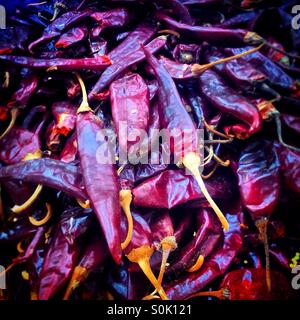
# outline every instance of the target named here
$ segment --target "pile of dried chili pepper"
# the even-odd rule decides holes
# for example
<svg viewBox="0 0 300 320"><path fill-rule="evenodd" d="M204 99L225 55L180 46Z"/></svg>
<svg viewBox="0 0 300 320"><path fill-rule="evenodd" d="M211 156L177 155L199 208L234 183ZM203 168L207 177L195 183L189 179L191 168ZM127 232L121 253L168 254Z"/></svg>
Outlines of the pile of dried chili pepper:
<svg viewBox="0 0 300 320"><path fill-rule="evenodd" d="M215 0L157 0L91 1L47 0L43 1L11 1L7 7L7 24L0 31L0 277L5 277L6 289L0 287L0 300L95 300L169 300L192 299L251 300L296 299L299 295L293 284L300 258L300 142L300 31L292 28L292 9L297 1L276 0L271 7L269 1ZM162 133L173 134L168 141Z"/></svg>

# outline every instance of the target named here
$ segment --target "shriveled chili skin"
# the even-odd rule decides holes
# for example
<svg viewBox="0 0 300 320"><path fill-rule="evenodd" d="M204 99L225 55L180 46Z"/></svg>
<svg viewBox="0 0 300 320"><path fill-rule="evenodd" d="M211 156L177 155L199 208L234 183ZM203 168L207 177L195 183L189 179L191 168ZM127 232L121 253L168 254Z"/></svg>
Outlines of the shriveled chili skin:
<svg viewBox="0 0 300 320"><path fill-rule="evenodd" d="M113 163L113 155L108 145L104 145L105 149L108 154L107 160L111 162L107 164L100 163L97 159L97 155L101 156L104 155L104 150L102 149L103 154L99 154L100 140L105 144L104 132L103 134L104 125L102 121L91 112L85 112L77 114L77 119L76 126L78 149L80 161L85 187L92 206L100 223L111 253L116 263L120 265L122 254L120 236L119 232L120 226L121 209L119 202L119 189L116 169Z"/></svg>
<svg viewBox="0 0 300 320"><path fill-rule="evenodd" d="M171 300L182 300L199 291L207 285L217 277L225 273L228 268L229 267L239 251L242 245L242 235L240 227L240 218L242 214L241 207L234 205L232 209L230 209L230 213L227 211L226 217L229 222L230 227L224 236L224 242L223 246L214 252L204 263L200 270L192 273L185 273L182 277L171 282L165 288L166 293Z"/></svg>
<svg viewBox="0 0 300 320"><path fill-rule="evenodd" d="M105 56L98 56L94 58L89 58L67 59L63 58L45 59L41 59L29 57L21 56L4 55L0 55L0 61L12 63L18 66L25 67L40 69L47 69L52 67L56 70L64 71L85 70L90 70L101 71L103 70L112 64L109 58Z"/></svg>
<svg viewBox="0 0 300 320"><path fill-rule="evenodd" d="M172 276L176 275L176 278L180 273L184 272L193 265L196 261L200 254L206 259L217 246L223 236L221 228L210 209L200 209L197 213L197 225L198 229L196 234L194 238L185 246L177 250L172 257L171 261L170 266L167 271L167 276Z"/></svg>
<svg viewBox="0 0 300 320"><path fill-rule="evenodd" d="M0 180L20 180L37 184L41 184L52 188L57 189L82 200L86 200L87 196L84 187L81 173L77 167L73 165L67 164L57 160L46 158L42 159L30 160L4 167L0 169Z"/></svg>
<svg viewBox="0 0 300 320"><path fill-rule="evenodd" d="M234 116L245 123L249 126L248 133L253 134L261 130L262 122L261 117L257 108L244 97L239 94L229 87L221 77L211 70L207 70L206 72L202 74L199 78L199 87L201 91L207 99L214 106L223 112L232 114Z"/></svg>
<svg viewBox="0 0 300 320"><path fill-rule="evenodd" d="M0 243L5 243L19 240L32 234L36 231L36 227L35 227L29 223L26 218L26 221L22 220L23 221L13 224L15 225L10 226L6 226L0 229Z"/></svg>
<svg viewBox="0 0 300 320"><path fill-rule="evenodd" d="M205 199L200 190L193 176L185 175L183 171L179 170L166 170L158 175L146 180L133 189L133 201L136 206L158 208L163 208L170 209L180 204L186 203L193 200L202 200L205 204ZM213 177L207 180L206 183L207 188L212 197L222 199L227 199L232 197L234 191L229 180L220 176L218 177ZM152 197L148 197L150 193Z"/></svg>
<svg viewBox="0 0 300 320"><path fill-rule="evenodd" d="M182 35L188 38L197 40L206 41L214 45L225 47L242 47L247 44L244 39L247 34L247 31L242 29L234 29L236 30L222 28L210 27L195 26L189 25L182 23L176 21L161 12L156 13L156 18L164 23L168 28L178 32Z"/></svg>
<svg viewBox="0 0 300 320"><path fill-rule="evenodd" d="M214 70L218 72L221 76L225 76L225 78L229 79L237 88L247 90L253 89L257 82L261 82L266 80L266 76L263 73L256 69L250 64L243 60L236 59L238 60L233 60L226 63L221 64L214 66ZM222 59L226 58L226 55L222 54L218 49L211 47L205 50L204 53L205 62L210 63Z"/></svg>
<svg viewBox="0 0 300 320"><path fill-rule="evenodd" d="M149 221L149 225L152 232L153 239L154 243L158 244L166 237L175 235L174 234L174 229L172 221L169 213L167 210L163 210L156 214L152 214Z"/></svg>
<svg viewBox="0 0 300 320"><path fill-rule="evenodd" d="M124 54L122 48L121 46L120 52L120 56L118 56L112 60L112 65L105 70L102 74L90 93L89 94L89 99L93 99L93 96L102 90L107 86L119 75L124 71L133 65L146 59L142 49L140 47L136 48L134 47ZM153 53L159 50L165 45L166 41L163 37L159 37L154 39L145 46ZM132 35L129 35L124 42L128 39ZM142 40L145 40L141 42L146 42L146 38ZM110 55L110 54L108 56L111 60ZM112 55L114 58L114 54L111 54ZM122 59L119 57L122 56Z"/></svg>
<svg viewBox="0 0 300 320"><path fill-rule="evenodd" d="M65 33L61 35L58 41L56 42L55 47L59 49L60 48L66 48L79 42L83 40L87 37L88 33L88 30L86 26L78 26L80 27L75 27L69 30Z"/></svg>
<svg viewBox="0 0 300 320"><path fill-rule="evenodd" d="M70 163L76 160L77 154L77 141L76 132L74 132L68 139L65 144L60 154L60 160L66 163Z"/></svg>
<svg viewBox="0 0 300 320"><path fill-rule="evenodd" d="M137 74L132 74L114 81L110 86L110 97L112 114L115 126L119 139L119 146L123 152L130 153L132 148L138 141L137 135L140 129L147 133L149 124L149 115L150 103L148 87L141 76ZM121 128L126 124L126 132Z"/></svg>
<svg viewBox="0 0 300 320"><path fill-rule="evenodd" d="M278 201L280 187L279 162L273 143L268 141L259 141L251 144L242 151L239 159L237 173L240 192L244 206L250 211L254 220L257 220L262 217L270 215L273 211Z"/></svg>

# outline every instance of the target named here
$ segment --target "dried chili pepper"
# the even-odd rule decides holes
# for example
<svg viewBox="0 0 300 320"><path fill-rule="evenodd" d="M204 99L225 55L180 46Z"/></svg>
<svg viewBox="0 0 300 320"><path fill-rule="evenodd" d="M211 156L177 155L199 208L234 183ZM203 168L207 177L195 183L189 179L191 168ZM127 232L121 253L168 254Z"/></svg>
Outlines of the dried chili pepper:
<svg viewBox="0 0 300 320"><path fill-rule="evenodd" d="M88 33L88 29L84 26L80 26L82 27L75 27L69 30L65 33L61 35L58 41L56 42L55 47L58 49L62 48L64 49L79 42L83 40L87 37Z"/></svg>

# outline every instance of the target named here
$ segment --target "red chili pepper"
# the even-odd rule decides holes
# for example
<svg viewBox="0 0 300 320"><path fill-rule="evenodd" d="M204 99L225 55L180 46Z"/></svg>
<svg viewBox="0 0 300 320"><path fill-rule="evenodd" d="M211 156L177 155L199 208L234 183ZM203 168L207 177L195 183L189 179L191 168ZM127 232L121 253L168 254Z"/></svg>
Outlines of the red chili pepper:
<svg viewBox="0 0 300 320"><path fill-rule="evenodd" d="M78 152L77 143L77 138L76 133L73 133L68 139L63 149L60 154L60 160L64 162L69 163L74 162L77 157Z"/></svg>
<svg viewBox="0 0 300 320"><path fill-rule="evenodd" d="M133 189L133 203L137 206L156 208L163 208L170 209L180 204L186 203L190 201L197 200L205 201L205 197L201 192L193 176L186 175L180 170L166 170L158 175L146 180ZM207 181L207 189L212 196L217 199L228 199L232 197L234 192L231 188L231 184L229 178L217 176L219 177L213 177ZM147 196L151 193L151 197Z"/></svg>
<svg viewBox="0 0 300 320"><path fill-rule="evenodd" d="M110 251L116 263L120 265L122 254L119 230L121 215L121 210L119 202L119 189L116 171L113 159L113 155L108 144L105 139L103 129L105 128L102 121L98 117L94 115L92 111L88 105L85 88L81 78L79 78L83 93L83 100L77 112L77 117L76 126L78 149L81 167L85 186L89 199L103 230ZM100 146L99 142L101 137L103 154L105 150L108 154L108 164L102 164L98 162L96 156Z"/></svg>
<svg viewBox="0 0 300 320"><path fill-rule="evenodd" d="M112 61L112 65L104 71L98 81L95 85L92 90L89 94L89 99L93 99L93 96L110 84L113 80L125 70L134 64L145 60L145 55L141 48L134 47L126 52L125 56L122 56L124 49L123 42L120 46L120 56L115 57L115 52L117 52L118 47L112 52L108 56ZM165 36L161 36L156 38L146 45L146 46L151 52L155 52L161 49L165 45L166 41ZM138 37L138 31L136 36L132 35L128 36L124 42L128 40L128 39L132 39L132 41L136 41L140 38L145 41L147 40L150 34L147 34L147 38ZM121 55L123 59L120 59Z"/></svg>
<svg viewBox="0 0 300 320"><path fill-rule="evenodd" d="M32 68L43 69L57 70L62 71L87 70L91 69L97 71L101 71L103 70L112 64L110 59L106 56L98 56L95 58L90 58L68 59L61 58L53 59L37 59L29 57L19 56L4 55L0 55L0 61L10 62L14 64L19 66Z"/></svg>
<svg viewBox="0 0 300 320"><path fill-rule="evenodd" d="M228 86L225 81L212 70L208 70L200 76L199 87L202 92L209 102L217 108L223 112L229 113L245 123L249 126L248 133L251 134L258 132L262 127L260 114L253 104L249 102L246 98L240 95ZM218 95L215 95L216 90L218 91Z"/></svg>
<svg viewBox="0 0 300 320"><path fill-rule="evenodd" d="M193 273L189 273L185 274L175 282L169 283L166 289L166 293L170 299L177 300L181 300L189 297L196 292L202 289L217 277L225 273L238 253L242 245L242 237L239 220L242 214L241 208L238 205L237 208L232 208L226 216L229 222L230 228L224 235L224 243L222 247L214 252L204 263L203 267L200 270Z"/></svg>
<svg viewBox="0 0 300 320"><path fill-rule="evenodd" d="M263 42L263 38L256 34L242 29L234 29L236 30L220 28L212 27L193 26L178 22L174 20L161 12L156 13L156 18L164 23L168 28L173 30L177 32L185 37L197 40L206 41L214 45L225 47L241 47L247 44L260 44Z"/></svg>
<svg viewBox="0 0 300 320"><path fill-rule="evenodd" d="M64 48L62 49L64 49L79 42L83 40L87 37L88 33L88 30L86 26L82 26L78 27L75 27L62 34L59 39L55 44L55 47L58 49Z"/></svg>
<svg viewBox="0 0 300 320"><path fill-rule="evenodd" d="M245 206L249 211L252 218L255 222L260 234L260 237L264 244L266 257L266 280L269 289L271 289L269 254L267 234L267 225L269 217L273 211L278 201L280 187L279 162L275 149L272 143L264 141L251 144L242 152L239 161L237 172L241 197Z"/></svg>

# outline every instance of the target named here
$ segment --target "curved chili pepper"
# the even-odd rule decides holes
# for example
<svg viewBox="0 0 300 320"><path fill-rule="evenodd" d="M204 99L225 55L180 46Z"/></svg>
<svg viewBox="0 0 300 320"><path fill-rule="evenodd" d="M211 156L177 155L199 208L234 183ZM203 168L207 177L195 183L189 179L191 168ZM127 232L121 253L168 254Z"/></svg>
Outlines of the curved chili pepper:
<svg viewBox="0 0 300 320"><path fill-rule="evenodd" d="M119 189L116 171L112 157L113 157L108 143L105 139L103 129L105 128L103 123L98 117L94 115L88 104L85 88L81 78L78 78L82 87L83 97L82 103L77 111L76 129L77 135L78 150L85 188L92 206L100 223L111 253L116 263L120 265L122 254L119 230L121 215L121 208L118 200L119 196ZM102 141L102 151L108 154L108 164L99 163L96 156L100 145L98 141Z"/></svg>
<svg viewBox="0 0 300 320"><path fill-rule="evenodd" d="M216 222L209 209L201 209L197 214L197 225L198 229L196 234L194 238L185 246L179 249L173 256L171 262L171 267L167 271L167 275L170 276L175 274L177 275L182 272L188 271L191 272L190 270L195 264L200 255L202 256L205 261L218 244L222 237L222 231L220 227ZM202 267L198 264L197 268L198 270Z"/></svg>
<svg viewBox="0 0 300 320"><path fill-rule="evenodd" d="M133 189L133 203L137 206L157 208L163 208L170 209L180 204L187 203L188 201L197 200L205 201L205 197L201 192L195 180L192 176L185 175L181 170L166 170L158 175L146 180ZM233 194L231 189L230 182L227 178L218 176L207 180L206 182L209 193L216 199L226 199L231 198ZM151 197L147 196L151 193Z"/></svg>
<svg viewBox="0 0 300 320"><path fill-rule="evenodd" d="M199 81L199 86L204 95L209 102L217 108L223 112L229 113L246 123L249 126L248 133L251 134L258 132L261 128L261 118L259 113L257 109L244 97L240 95L228 86L222 78L218 76L213 70L208 70L200 76ZM215 94L217 89L218 95Z"/></svg>
<svg viewBox="0 0 300 320"><path fill-rule="evenodd" d="M271 285L268 242L267 235L267 224L269 216L273 212L278 200L280 187L279 166L279 161L274 147L272 143L264 141L251 144L242 152L240 157L237 172L241 196L243 203L250 212L252 218L255 222L260 234L260 237L264 244L266 257L266 280L268 288L271 290Z"/></svg>
<svg viewBox="0 0 300 320"><path fill-rule="evenodd" d="M47 26L44 31L42 36L38 39L31 43L28 48L31 53L32 53L35 48L46 42L48 42L57 37L65 30L73 26L77 23L83 20L87 17L91 15L92 11L90 9L86 9L83 11L71 11L64 14L60 17Z"/></svg>
<svg viewBox="0 0 300 320"><path fill-rule="evenodd" d="M62 71L85 70L92 70L101 71L103 70L112 64L110 59L106 56L98 56L95 58L90 58L68 59L61 58L53 59L37 59L29 57L20 56L4 55L0 55L0 61L9 62L19 66L32 68L43 69L58 70Z"/></svg>
<svg viewBox="0 0 300 320"><path fill-rule="evenodd" d="M39 184L60 190L70 195L83 200L88 199L84 189L81 174L76 166L64 163L53 159L45 158L43 159L30 160L4 167L0 169L0 180L4 180L8 179L19 180L36 184Z"/></svg>
<svg viewBox="0 0 300 320"><path fill-rule="evenodd" d="M220 46L235 47L241 47L246 45L250 43L253 44L259 44L263 42L263 39L258 35L252 32L246 30L240 29L231 30L233 29L228 29L212 27L193 26L182 23L176 21L164 14L159 12L160 13L156 13L156 18L161 21L170 29L174 30L187 38L191 38L197 40L206 41L214 45Z"/></svg>
<svg viewBox="0 0 300 320"><path fill-rule="evenodd" d="M201 160L197 153L198 149L198 138L195 126L185 109L174 82L164 67L153 55L150 51L143 47L148 63L152 67L161 88L159 94L161 123L163 128L169 130L169 132L175 129L176 133L170 145L170 150L177 161L190 171L195 178L201 190L219 218L225 230L228 229L228 224L222 213L208 192L199 172L199 168ZM184 146L182 143L182 135L185 130L189 130L192 135L189 142L185 141Z"/></svg>
<svg viewBox="0 0 300 320"><path fill-rule="evenodd" d="M199 270L195 272L185 274L174 283L170 283L166 288L166 292L169 298L175 300L185 299L203 288L217 277L223 274L229 267L239 251L242 245L242 236L240 228L239 218L241 217L242 213L240 206L236 208L231 208L229 213L226 216L229 222L230 229L224 234L224 243L222 247L214 252L204 263L203 267Z"/></svg>
<svg viewBox="0 0 300 320"><path fill-rule="evenodd" d="M107 55L114 66L118 64L122 66L122 72L128 67L128 62L124 63L124 57L133 52L137 51L140 47L140 43L145 43L151 39L155 33L155 29L151 24L147 23L141 23L136 29L129 34L123 42L110 52ZM103 73L89 94L89 100L93 99L93 95L96 94L102 90L118 75L118 68L111 68L105 73Z"/></svg>
<svg viewBox="0 0 300 320"><path fill-rule="evenodd" d="M98 81L95 85L92 90L89 94L89 99L93 99L93 96L110 84L113 80L125 70L134 64L145 60L145 55L140 47L138 50L136 47L134 51L131 50L127 52L125 57L120 61L120 57L115 59L111 58L112 60L112 65L104 71ZM156 38L146 45L149 50L154 53L161 49L165 45L166 41L165 36L161 36ZM133 36L129 35L124 42L128 39L133 39L134 42ZM119 46L122 46L120 50L122 55L123 48L122 44ZM110 54L107 55L110 57Z"/></svg>
<svg viewBox="0 0 300 320"><path fill-rule="evenodd" d="M83 40L87 37L88 33L88 30L86 26L81 26L79 27L75 27L62 34L59 39L55 44L55 47L58 49L62 48L64 49L79 42Z"/></svg>

